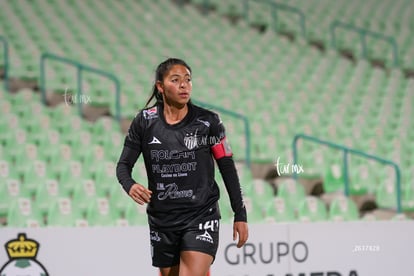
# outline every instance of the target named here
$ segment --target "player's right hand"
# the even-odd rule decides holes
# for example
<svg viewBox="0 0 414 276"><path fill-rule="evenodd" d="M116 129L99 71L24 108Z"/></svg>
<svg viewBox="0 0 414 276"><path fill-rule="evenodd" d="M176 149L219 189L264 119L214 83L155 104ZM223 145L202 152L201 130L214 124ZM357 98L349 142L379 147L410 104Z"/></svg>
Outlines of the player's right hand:
<svg viewBox="0 0 414 276"><path fill-rule="evenodd" d="M151 198L152 193L153 192L142 185L137 183L136 183L134 184L133 184L129 192L130 197L139 204L143 205L145 203L149 203Z"/></svg>

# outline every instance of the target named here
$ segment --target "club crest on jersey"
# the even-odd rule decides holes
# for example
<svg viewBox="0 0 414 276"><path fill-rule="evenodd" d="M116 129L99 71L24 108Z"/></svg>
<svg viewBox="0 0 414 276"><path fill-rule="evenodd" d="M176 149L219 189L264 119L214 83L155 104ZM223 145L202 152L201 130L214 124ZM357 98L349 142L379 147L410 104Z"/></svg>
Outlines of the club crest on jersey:
<svg viewBox="0 0 414 276"><path fill-rule="evenodd" d="M143 110L143 115L145 119L151 119L156 118L158 117L158 113L157 106L154 106L154 107L147 109Z"/></svg>
<svg viewBox="0 0 414 276"><path fill-rule="evenodd" d="M193 133L188 134L188 132L184 138L184 143L186 147L190 150L191 150L197 147L198 145L198 139L197 134L198 128L193 135Z"/></svg>

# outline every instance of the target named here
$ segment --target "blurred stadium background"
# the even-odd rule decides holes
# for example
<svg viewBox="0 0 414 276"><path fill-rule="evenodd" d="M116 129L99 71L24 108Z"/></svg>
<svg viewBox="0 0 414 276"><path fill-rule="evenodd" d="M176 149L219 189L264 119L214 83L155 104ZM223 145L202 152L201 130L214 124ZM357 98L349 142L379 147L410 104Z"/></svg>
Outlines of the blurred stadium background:
<svg viewBox="0 0 414 276"><path fill-rule="evenodd" d="M115 167L129 123L150 95L155 66L167 57L181 57L193 68L193 100L221 113L234 152L251 223L413 219L414 206L414 124L413 120L414 54L414 2L407 0L358 1L302 0L259 1L231 0L165 0L80 1L22 0L0 2L0 64L1 83L0 90L1 117L0 124L0 227L25 227L117 225L146 225L145 210L133 203L120 188L115 176ZM224 222L231 222L231 212L227 196L224 192L220 202ZM141 159L133 171L136 180L146 183L145 171ZM292 178L293 167L305 170ZM286 171L278 175L277 160ZM217 181L224 191L224 185L217 171Z"/></svg>

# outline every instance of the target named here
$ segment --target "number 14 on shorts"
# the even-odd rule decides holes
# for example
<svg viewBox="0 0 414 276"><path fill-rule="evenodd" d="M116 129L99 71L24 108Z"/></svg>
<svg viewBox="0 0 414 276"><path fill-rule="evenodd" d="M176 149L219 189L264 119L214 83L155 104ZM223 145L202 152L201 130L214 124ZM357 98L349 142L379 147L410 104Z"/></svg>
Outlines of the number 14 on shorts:
<svg viewBox="0 0 414 276"><path fill-rule="evenodd" d="M199 223L199 230L209 230L213 232L217 231L219 226L219 220L208 220L203 223Z"/></svg>

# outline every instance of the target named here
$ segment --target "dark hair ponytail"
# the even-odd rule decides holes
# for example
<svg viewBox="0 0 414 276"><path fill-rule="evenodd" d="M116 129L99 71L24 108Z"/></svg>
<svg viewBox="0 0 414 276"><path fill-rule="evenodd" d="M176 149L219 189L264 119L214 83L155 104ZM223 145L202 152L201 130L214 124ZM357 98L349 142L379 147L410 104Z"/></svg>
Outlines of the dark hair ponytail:
<svg viewBox="0 0 414 276"><path fill-rule="evenodd" d="M155 105L163 102L163 98L161 93L158 90L156 85L157 81L161 81L162 82L164 77L168 72L171 68L172 66L177 65L182 65L186 67L190 72L191 73L192 71L189 65L184 61L180 59L176 58L168 58L168 59L159 64L156 70L155 75L155 80L153 86L152 93L145 106L145 108L149 107L154 98L155 100L154 106Z"/></svg>

